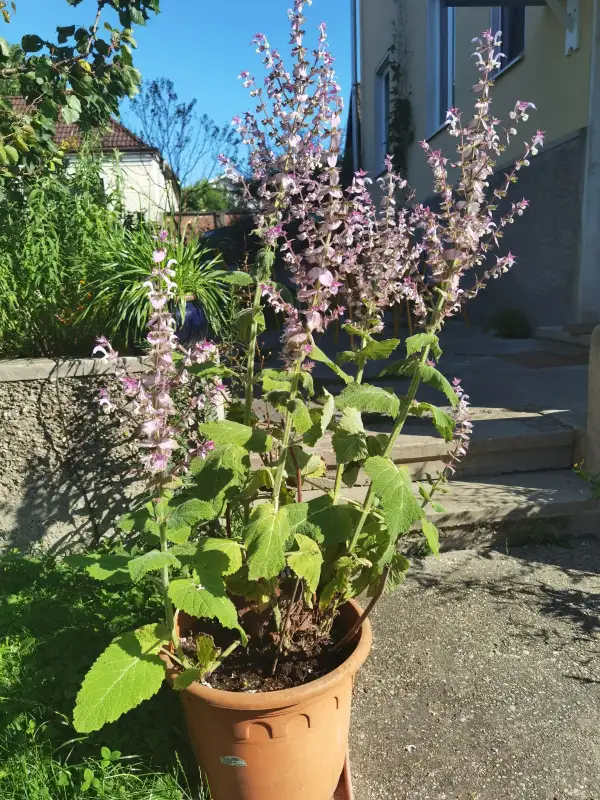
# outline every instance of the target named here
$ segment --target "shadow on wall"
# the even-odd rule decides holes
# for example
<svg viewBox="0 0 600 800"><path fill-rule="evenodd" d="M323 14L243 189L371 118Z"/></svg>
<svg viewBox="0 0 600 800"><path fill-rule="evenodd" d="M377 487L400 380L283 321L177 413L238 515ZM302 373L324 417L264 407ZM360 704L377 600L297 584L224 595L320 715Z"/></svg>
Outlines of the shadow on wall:
<svg viewBox="0 0 600 800"><path fill-rule="evenodd" d="M60 553L80 543L98 541L113 527L115 519L127 509L129 499L135 492L135 478L131 476L135 452L128 435L118 421L104 415L97 404L98 389L115 380L110 378L54 379L50 376L49 380L0 383L0 416L3 420L4 437L0 443L0 454L4 468L0 478L0 541L5 548L15 547L24 550L42 541L51 552Z"/></svg>

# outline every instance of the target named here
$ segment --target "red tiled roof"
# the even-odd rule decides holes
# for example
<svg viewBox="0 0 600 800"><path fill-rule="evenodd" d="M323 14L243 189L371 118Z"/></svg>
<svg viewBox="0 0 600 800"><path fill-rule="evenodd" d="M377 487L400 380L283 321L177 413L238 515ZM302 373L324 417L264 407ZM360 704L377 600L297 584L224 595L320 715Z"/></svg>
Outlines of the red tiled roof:
<svg viewBox="0 0 600 800"><path fill-rule="evenodd" d="M110 119L108 129L102 138L102 151L107 152L115 150L126 152L138 152L142 151L151 152L156 152L155 148L149 146L144 141L123 125L114 119ZM56 127L55 141L59 143L73 139L80 140L80 127L76 124L70 124L59 121ZM13 107L18 113L25 113L27 106L25 99L21 97L11 97L10 100Z"/></svg>

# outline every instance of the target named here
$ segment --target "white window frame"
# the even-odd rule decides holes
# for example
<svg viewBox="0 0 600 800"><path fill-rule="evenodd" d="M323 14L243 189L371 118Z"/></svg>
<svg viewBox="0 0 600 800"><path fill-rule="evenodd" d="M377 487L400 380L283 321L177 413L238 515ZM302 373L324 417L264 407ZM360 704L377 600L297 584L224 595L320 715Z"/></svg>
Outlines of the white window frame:
<svg viewBox="0 0 600 800"><path fill-rule="evenodd" d="M494 73L494 77L497 77L514 64L520 61L524 56L526 37L527 14L525 14L524 37L523 49L510 60L505 59L501 59L501 66ZM501 6L491 8L491 18L490 23L493 34L502 29L502 13L505 7ZM502 53L506 48L506 42L503 42L502 49Z"/></svg>
<svg viewBox="0 0 600 800"><path fill-rule="evenodd" d="M381 174L385 169L385 159L389 152L390 115L391 111L391 61L388 53L376 70L375 83L375 99L376 109L375 113L376 125L376 163L375 174Z"/></svg>
<svg viewBox="0 0 600 800"><path fill-rule="evenodd" d="M442 109L443 96L447 97L449 109L454 104L455 64L455 31L456 27L455 8L445 7L442 0L427 0L427 138L431 137L446 126L446 109ZM442 64L442 32L440 23L442 11L448 14L447 35L447 62Z"/></svg>

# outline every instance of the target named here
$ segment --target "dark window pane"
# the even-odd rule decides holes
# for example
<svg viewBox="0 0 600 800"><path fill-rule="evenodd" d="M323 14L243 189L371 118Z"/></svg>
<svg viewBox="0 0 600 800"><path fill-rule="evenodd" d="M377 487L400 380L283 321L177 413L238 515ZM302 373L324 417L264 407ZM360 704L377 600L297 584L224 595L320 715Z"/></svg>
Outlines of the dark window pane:
<svg viewBox="0 0 600 800"><path fill-rule="evenodd" d="M501 28L503 36L503 51L506 56L506 61L503 63L509 63L523 53L525 44L525 7L503 7L501 18Z"/></svg>

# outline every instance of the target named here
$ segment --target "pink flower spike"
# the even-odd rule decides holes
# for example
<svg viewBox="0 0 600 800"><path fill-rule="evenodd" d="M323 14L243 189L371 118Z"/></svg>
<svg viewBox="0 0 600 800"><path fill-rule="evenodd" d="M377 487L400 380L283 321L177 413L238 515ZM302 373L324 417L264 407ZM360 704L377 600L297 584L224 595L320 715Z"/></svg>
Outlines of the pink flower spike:
<svg viewBox="0 0 600 800"><path fill-rule="evenodd" d="M158 249L153 252L153 261L156 263L161 263L166 259L167 255L167 251L164 249Z"/></svg>

